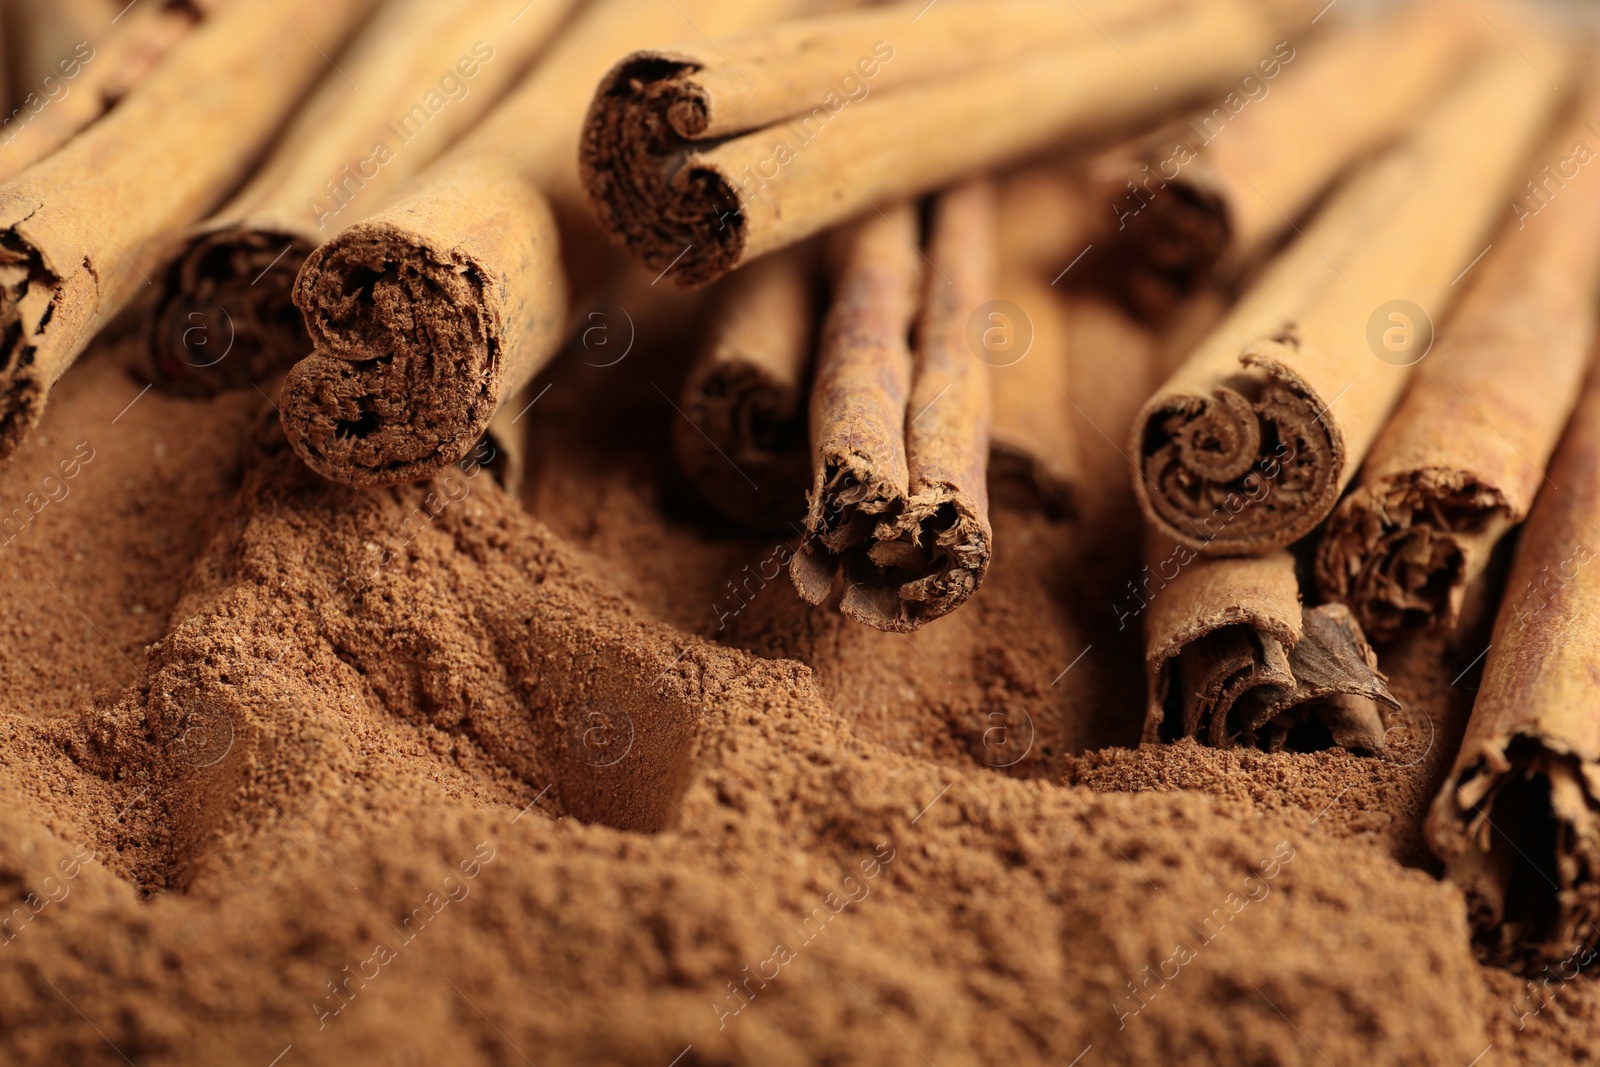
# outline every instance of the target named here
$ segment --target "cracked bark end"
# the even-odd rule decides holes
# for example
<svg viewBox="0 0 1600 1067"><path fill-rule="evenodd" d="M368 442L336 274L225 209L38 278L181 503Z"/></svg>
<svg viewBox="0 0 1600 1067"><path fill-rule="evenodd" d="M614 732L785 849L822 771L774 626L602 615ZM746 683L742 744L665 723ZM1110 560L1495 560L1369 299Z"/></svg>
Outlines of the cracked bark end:
<svg viewBox="0 0 1600 1067"><path fill-rule="evenodd" d="M780 530L803 512L809 469L802 395L794 382L778 380L752 364L725 362L696 366L683 388L685 418L673 423L673 446L681 467L706 500L726 516L751 529Z"/></svg>
<svg viewBox="0 0 1600 1067"><path fill-rule="evenodd" d="M1453 630L1459 619L1467 585L1483 570L1496 543L1517 520L1504 494L1464 472L1427 468L1359 488L1341 501L1319 543L1315 563L1316 581L1324 596L1347 603L1371 639L1382 645L1410 633Z"/></svg>
<svg viewBox="0 0 1600 1067"><path fill-rule="evenodd" d="M1523 969L1568 958L1582 946L1596 944L1600 916L1600 769L1532 735L1519 734L1490 742L1448 783L1433 805L1427 825L1429 839L1445 865L1446 876L1465 891L1476 951L1486 962Z"/></svg>
<svg viewBox="0 0 1600 1067"><path fill-rule="evenodd" d="M725 174L698 163L684 132L704 127L703 102L687 77L699 69L695 63L667 52L639 52L625 58L602 80L584 124L579 153L581 177L600 225L649 269L667 272L679 285L704 285L740 265L745 241L739 199Z"/></svg>
<svg viewBox="0 0 1600 1067"><path fill-rule="evenodd" d="M59 372L52 358L41 359L41 348L46 348L66 324L57 319L57 304L68 289L48 266L39 248L20 232L20 224L0 233L0 460L14 453L42 417L46 396ZM89 281L94 277L84 264ZM57 330L49 330L54 320Z"/></svg>
<svg viewBox="0 0 1600 1067"><path fill-rule="evenodd" d="M1151 718L1146 727L1147 739L1170 741L1189 736L1215 747L1252 746L1272 751L1321 749L1331 746L1380 754L1384 749L1385 724L1379 705L1400 709L1354 617L1343 605L1332 604L1302 611L1299 640L1243 621L1226 625L1191 640L1157 669Z"/></svg>
<svg viewBox="0 0 1600 1067"><path fill-rule="evenodd" d="M1327 403L1291 372L1282 360L1298 350L1297 341L1290 335L1250 345L1241 356L1241 371L1206 394L1186 393L1159 395L1148 404L1136 424L1143 477L1135 485L1150 520L1165 533L1198 551L1220 555L1256 554L1296 542L1319 524L1337 500L1346 455L1342 435L1327 411Z"/></svg>
<svg viewBox="0 0 1600 1067"><path fill-rule="evenodd" d="M1170 315L1180 303L1213 279L1235 236L1227 199L1209 176L1204 158L1194 162L1184 176L1160 182L1158 188L1149 190L1150 175L1157 172L1171 149L1172 139L1168 137L1151 139L1164 150L1117 156L1095 164L1092 180L1100 200L1111 203L1119 219L1115 250L1110 259L1114 284L1127 304L1143 315L1160 318Z"/></svg>
<svg viewBox="0 0 1600 1067"><path fill-rule="evenodd" d="M312 348L302 317L291 298L296 275L316 245L297 235L236 226L191 236L169 269L162 294L146 321L151 377L159 388L183 395L208 395L249 386L283 372Z"/></svg>
<svg viewBox="0 0 1600 1067"><path fill-rule="evenodd" d="M353 227L309 256L293 294L310 330L314 352L290 369L281 398L282 419L289 441L308 466L329 479L359 486L385 485L428 478L464 455L487 429L502 394L501 323L496 303L487 296L482 272L457 248L437 248L427 236L377 221Z"/></svg>

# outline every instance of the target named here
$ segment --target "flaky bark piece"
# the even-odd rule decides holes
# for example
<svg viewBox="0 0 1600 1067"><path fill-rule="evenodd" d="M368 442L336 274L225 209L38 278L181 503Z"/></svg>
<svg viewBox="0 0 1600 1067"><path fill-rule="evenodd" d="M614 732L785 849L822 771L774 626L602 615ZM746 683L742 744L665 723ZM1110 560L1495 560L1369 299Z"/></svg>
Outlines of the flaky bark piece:
<svg viewBox="0 0 1600 1067"><path fill-rule="evenodd" d="M1600 715L1596 711L1596 679L1600 674L1600 532L1600 378L1592 372L1522 533L1485 661L1483 677L1460 751L1426 821L1427 836L1448 877L1466 892L1477 951L1488 961L1517 966L1564 959L1592 940L1600 915Z"/></svg>
<svg viewBox="0 0 1600 1067"><path fill-rule="evenodd" d="M685 285L702 285L750 260L888 202L925 193L1068 136L1100 131L1149 117L1180 97L1211 87L1249 65L1269 41L1274 19L1254 0L1218 0L1203 5L1180 5L1160 18L1115 27L1117 42L1099 33L1029 40L1004 15L1005 5L982 4L975 22L955 18L961 36L932 34L920 45L909 20L876 51L863 51L862 85L896 85L850 99L837 91L813 97L785 96L782 106L737 108L764 117L797 108L771 124L699 139L692 117L724 108L697 79L704 70L717 68L716 44L635 53L619 63L599 85L585 125L580 154L583 179L598 220L637 260ZM740 79L724 78L718 91L762 94ZM1141 71L1161 70L1160 91ZM952 16L972 10L969 5L951 5ZM1077 17L1068 4L1053 17ZM939 18L938 6L922 21Z"/></svg>
<svg viewBox="0 0 1600 1067"><path fill-rule="evenodd" d="M1385 728L1378 704L1399 708L1358 625L1344 605L1301 606L1293 558L1285 551L1244 559L1203 559L1180 548L1178 556L1155 552L1163 543L1151 537L1146 554L1175 566L1170 579L1158 565L1160 588L1151 590L1146 627L1150 698L1143 731L1146 743L1191 737L1218 748L1252 744L1275 752L1286 747L1315 747L1327 741L1348 749L1382 752Z"/></svg>
<svg viewBox="0 0 1600 1067"><path fill-rule="evenodd" d="M682 418L673 422L673 446L681 469L705 500L730 519L755 529L781 529L804 514L810 471L806 426L806 387L809 383L819 301L813 258L806 249L794 249L769 256L731 280L720 291L699 350L681 389Z"/></svg>
<svg viewBox="0 0 1600 1067"><path fill-rule="evenodd" d="M459 8L429 0L395 0L376 16L331 69L253 177L221 210L186 234L175 258L157 280L158 292L144 323L153 380L170 391L199 395L246 386L283 370L306 353L311 344L291 296L295 277L312 249L385 204L391 194L469 129L521 74L564 17L574 0L484 0Z"/></svg>
<svg viewBox="0 0 1600 1067"><path fill-rule="evenodd" d="M791 564L791 576L803 598L815 605L826 599L841 568L845 572L846 598L860 599L859 583L871 570L864 553L879 522L891 521L907 497L910 476L905 443L906 410L911 390L912 366L909 336L919 303L923 265L916 243L919 231L916 213L903 205L849 227L836 241L833 295L821 331L809 409L813 477L804 536Z"/></svg>
<svg viewBox="0 0 1600 1067"><path fill-rule="evenodd" d="M1473 9L1443 0L1416 0L1395 11L1362 19L1325 41L1277 50L1258 64L1249 81L1224 100L1127 148L1101 158L1092 169L1097 202L1112 205L1106 222L1115 221L1128 296L1147 313L1163 313L1217 272L1229 279L1263 256L1345 168L1409 127L1485 42L1487 24Z"/></svg>
<svg viewBox="0 0 1600 1067"><path fill-rule="evenodd" d="M1595 293L1600 281L1600 179L1587 168L1570 177L1537 215L1507 223L1441 339L1375 443L1354 489L1338 505L1323 534L1316 557L1316 579L1324 596L1348 603L1374 641L1387 642L1407 632L1455 628L1467 587L1484 571L1496 542L1524 518L1543 481L1544 469L1576 402L1595 331ZM1574 146L1595 138L1587 117L1600 113L1600 91L1591 89L1538 158L1570 161Z"/></svg>
<svg viewBox="0 0 1600 1067"><path fill-rule="evenodd" d="M1133 483L1147 517L1163 535L1204 553L1224 555L1259 554L1300 540L1328 515L1403 389L1419 353L1397 359L1369 339L1386 306L1399 299L1421 307L1408 312L1418 346L1432 338L1420 316L1442 320L1456 291L1451 283L1482 252L1485 232L1558 99L1558 90L1517 50L1506 46L1487 58L1423 120L1417 131L1351 179L1148 403L1136 420L1129 447L1141 468ZM1480 136L1486 120L1508 131L1506 139ZM1560 54L1539 57L1546 69L1564 70Z"/></svg>
<svg viewBox="0 0 1600 1067"><path fill-rule="evenodd" d="M132 91L105 118L0 189L0 459L12 453L42 415L46 394L95 334L144 285L169 236L200 217L240 179L340 43L370 9L371 0L275 0L270 4L231 2L187 36L164 63Z"/></svg>

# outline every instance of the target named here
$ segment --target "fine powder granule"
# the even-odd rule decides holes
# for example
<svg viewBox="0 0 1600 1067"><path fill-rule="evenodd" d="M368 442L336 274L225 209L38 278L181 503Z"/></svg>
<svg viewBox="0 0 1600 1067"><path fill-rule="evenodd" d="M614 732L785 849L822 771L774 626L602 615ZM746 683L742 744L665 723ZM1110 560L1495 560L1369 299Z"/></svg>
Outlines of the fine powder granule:
<svg viewBox="0 0 1600 1067"><path fill-rule="evenodd" d="M787 543L708 526L664 456L673 370L642 355L604 370L565 359L536 420L525 509L469 464L428 485L364 491L331 486L302 468L255 391L198 402L140 393L123 346L104 341L62 382L39 430L0 474L0 513L24 504L81 440L96 454L0 551L5 653L0 659L0 1060L9 1063L615 1063L1243 1063L1469 1064L1492 1043L1494 1063L1570 1062L1586 1053L1599 1000L1585 979L1541 985L1475 963L1460 893L1433 878L1418 824L1454 749L1471 695L1436 645L1399 651L1383 663L1403 704L1385 758L1135 746L1143 713L1139 629L1110 610L1134 564L1126 470L1109 441L1080 426L1093 474L1076 524L999 507L991 578L963 611L914 635L878 633L799 602L772 561ZM1082 374L1073 385L1098 425L1126 425L1148 385Z"/></svg>

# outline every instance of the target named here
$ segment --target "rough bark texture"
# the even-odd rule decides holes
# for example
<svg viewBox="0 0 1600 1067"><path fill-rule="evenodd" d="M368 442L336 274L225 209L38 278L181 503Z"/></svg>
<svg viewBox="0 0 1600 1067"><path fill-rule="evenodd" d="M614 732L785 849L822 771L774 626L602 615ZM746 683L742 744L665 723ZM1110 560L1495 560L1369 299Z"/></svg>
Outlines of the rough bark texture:
<svg viewBox="0 0 1600 1067"><path fill-rule="evenodd" d="M1515 964L1563 959L1595 939L1600 916L1600 718L1594 710L1594 680L1600 669L1600 569L1593 566L1600 539L1600 381L1593 374L1523 532L1485 662L1483 677L1461 749L1427 820L1429 838L1449 877L1466 891L1480 954L1491 961Z"/></svg>
<svg viewBox="0 0 1600 1067"><path fill-rule="evenodd" d="M1579 394L1595 328L1595 295L1600 276L1600 180L1584 167L1536 215L1507 223L1434 353L1422 364L1406 396L1375 443L1354 490L1341 501L1321 539L1316 560L1316 581L1325 596L1349 604L1375 642L1389 641L1407 632L1455 627L1468 585L1481 574L1499 538L1524 519L1544 479L1544 469ZM1577 145L1600 155L1600 138L1589 125L1589 116L1600 115L1600 92L1589 92L1537 159L1570 160Z"/></svg>
<svg viewBox="0 0 1600 1067"><path fill-rule="evenodd" d="M1408 137L1346 184L1143 409L1135 424L1129 449L1141 466L1134 483L1147 516L1163 534L1201 552L1225 555L1254 554L1289 545L1313 530L1329 513L1389 414L1432 335L1422 316L1441 322L1456 292L1451 283L1483 251L1486 233L1559 93L1519 51L1507 47L1485 60ZM1372 339L1385 308L1400 297L1421 307L1408 310L1415 350L1393 355ZM1508 131L1504 138L1479 136L1485 121ZM1547 69L1562 70L1558 57L1540 57Z"/></svg>

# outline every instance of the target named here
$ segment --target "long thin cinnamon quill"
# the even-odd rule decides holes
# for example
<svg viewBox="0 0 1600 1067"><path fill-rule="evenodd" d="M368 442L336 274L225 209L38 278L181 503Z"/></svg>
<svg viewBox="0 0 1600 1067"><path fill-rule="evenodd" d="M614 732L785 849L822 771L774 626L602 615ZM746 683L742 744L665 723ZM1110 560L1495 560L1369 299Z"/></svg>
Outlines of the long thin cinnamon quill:
<svg viewBox="0 0 1600 1067"><path fill-rule="evenodd" d="M811 257L803 247L770 256L729 282L719 294L701 346L681 389L682 418L673 422L673 446L681 468L706 501L734 520L755 529L781 529L803 515L810 470L806 432L806 388L809 384L819 298Z"/></svg>
<svg viewBox="0 0 1600 1067"><path fill-rule="evenodd" d="M607 75L595 96L581 142L583 178L602 225L640 261L686 285L703 284L757 257L872 209L872 204L914 196L1064 137L1136 121L1248 68L1270 44L1275 5L1246 0L1172 5L1158 17L1108 25L1113 39L1096 32L1071 5L949 0L918 15L916 2L884 8L867 21L814 20L729 42L698 43L628 56ZM797 39L826 41L825 57L795 76L785 50ZM761 82L737 77L742 65L764 60ZM1160 91L1140 71L1160 71ZM766 62L786 76L767 79ZM1143 5L1130 5L1129 17L1145 13Z"/></svg>
<svg viewBox="0 0 1600 1067"><path fill-rule="evenodd" d="M370 9L370 0L275 0L272 4L231 3L193 33L101 122L0 188L0 458L11 454L39 419L48 391L102 325L148 283L148 271L163 252L164 238L201 216L236 183L310 83L326 69L327 57Z"/></svg>
<svg viewBox="0 0 1600 1067"><path fill-rule="evenodd" d="M39 3L11 17L25 23L59 19L49 32L36 27L36 34L19 33L36 60L50 57L42 71L35 65L17 71L24 83L21 96L0 121L0 181L9 180L105 113L145 76L222 0L166 0L129 9L119 15L111 5L95 4L69 14Z"/></svg>
<svg viewBox="0 0 1600 1067"><path fill-rule="evenodd" d="M548 39L575 0L483 0L459 7L430 0L394 0L368 25L318 87L253 178L226 206L186 234L178 255L158 280L159 292L145 323L153 379L174 391L202 393L248 385L283 370L311 348L304 325L289 296L293 280L312 249L373 210L485 114Z"/></svg>
<svg viewBox="0 0 1600 1067"><path fill-rule="evenodd" d="M1355 487L1339 504L1322 536L1316 559L1316 579L1325 596L1348 603L1374 640L1390 641L1407 631L1454 628L1468 584L1482 573L1499 538L1524 519L1543 480L1544 469L1579 394L1595 327L1596 288L1600 281L1600 182L1580 160L1600 158L1600 140L1591 124L1600 114L1600 91L1591 91L1540 156L1543 205L1536 215L1519 199L1520 216L1506 224L1435 351L1420 365L1416 378L1368 457Z"/></svg>
<svg viewBox="0 0 1600 1067"><path fill-rule="evenodd" d="M1346 183L1139 414L1129 446L1141 469L1134 483L1147 517L1163 535L1206 554L1255 554L1286 546L1310 532L1331 510L1407 382L1414 357L1397 358L1379 345L1391 311L1403 311L1421 346L1426 316L1441 319L1456 291L1450 284L1486 247L1485 233L1558 99L1558 90L1524 55L1504 47L1485 60L1425 118L1418 130ZM1539 56L1544 69L1560 73L1563 66L1554 56Z"/></svg>
<svg viewBox="0 0 1600 1067"><path fill-rule="evenodd" d="M1329 742L1349 749L1382 752L1385 727L1379 705L1399 708L1356 621L1342 604L1303 608L1292 555L1282 550L1242 560L1202 558L1186 547L1150 535L1139 590L1129 602L1146 611L1147 669L1151 692L1143 734L1147 743L1191 737L1214 746L1252 745L1272 750L1323 747Z"/></svg>
<svg viewBox="0 0 1600 1067"><path fill-rule="evenodd" d="M1483 43L1488 26L1474 9L1445 0L1417 0L1389 13L1365 19L1327 40L1299 49L1289 46L1266 58L1221 102L1096 163L1094 195L1115 225L1127 266L1126 294L1148 312L1164 311L1216 272L1228 278L1262 257L1325 188L1353 162L1403 131L1458 74Z"/></svg>
<svg viewBox="0 0 1600 1067"><path fill-rule="evenodd" d="M987 367L967 348L967 320L995 288L996 226L993 189L980 180L936 198L929 227L928 272L922 269L914 218L906 207L855 226L844 243L842 265L823 330L811 403L813 482L804 538L790 572L804 600L821 604L842 572L845 587L840 609L851 618L886 631L909 632L956 609L978 589L992 554L986 477L990 400ZM915 346L907 343L915 322Z"/></svg>
<svg viewBox="0 0 1600 1067"><path fill-rule="evenodd" d="M564 334L566 298L551 202L578 203L576 146L589 91L616 55L641 44L694 32L723 33L787 10L784 0L730 4L709 0L603 0L586 8L524 80L475 130L403 189L389 207L345 230L311 254L296 280L293 298L306 320L314 351L289 371L281 399L282 422L293 448L312 469L331 479L359 485L387 484L429 477L466 454L498 408L556 354Z"/></svg>
<svg viewBox="0 0 1600 1067"><path fill-rule="evenodd" d="M1449 878L1466 892L1477 947L1484 957L1498 963L1564 959L1591 940L1600 916L1600 715L1596 715L1595 679L1600 673L1600 462L1600 377L1592 373L1521 536L1485 662L1483 677L1461 749L1426 821L1427 835Z"/></svg>

